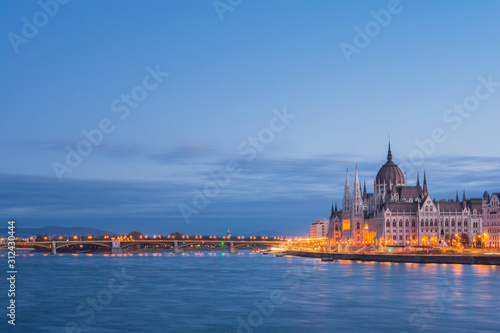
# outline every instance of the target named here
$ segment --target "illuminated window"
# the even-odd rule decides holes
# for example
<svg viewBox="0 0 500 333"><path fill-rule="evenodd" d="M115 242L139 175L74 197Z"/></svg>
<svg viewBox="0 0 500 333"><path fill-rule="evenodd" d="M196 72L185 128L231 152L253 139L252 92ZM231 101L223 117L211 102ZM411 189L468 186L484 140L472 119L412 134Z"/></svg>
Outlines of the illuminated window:
<svg viewBox="0 0 500 333"><path fill-rule="evenodd" d="M350 230L350 219L346 219L344 220L343 221L343 230Z"/></svg>

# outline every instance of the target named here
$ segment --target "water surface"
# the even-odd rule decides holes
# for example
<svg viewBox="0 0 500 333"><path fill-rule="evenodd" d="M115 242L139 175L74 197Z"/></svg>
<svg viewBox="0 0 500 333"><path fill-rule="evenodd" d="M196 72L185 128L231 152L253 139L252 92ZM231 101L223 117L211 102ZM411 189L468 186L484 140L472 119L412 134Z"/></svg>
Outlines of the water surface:
<svg viewBox="0 0 500 333"><path fill-rule="evenodd" d="M248 253L233 254L213 253L126 255L120 256L63 254L54 256L37 254L18 255L16 332L98 332L107 333L130 332L407 332L500 332L500 268L496 266L354 262L349 261L323 262L316 259L287 257L281 258ZM0 332L13 331L3 315ZM6 292L8 288L5 282L0 285L3 303L7 304ZM4 254L0 260L7 260Z"/></svg>

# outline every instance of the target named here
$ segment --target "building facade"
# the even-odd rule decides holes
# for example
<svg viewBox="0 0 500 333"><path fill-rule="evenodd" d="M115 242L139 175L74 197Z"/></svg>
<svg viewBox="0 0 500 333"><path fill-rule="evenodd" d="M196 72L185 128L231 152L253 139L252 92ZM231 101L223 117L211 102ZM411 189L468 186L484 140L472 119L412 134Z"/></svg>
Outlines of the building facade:
<svg viewBox="0 0 500 333"><path fill-rule="evenodd" d="M458 194L454 200L434 201L429 193L425 171L422 185L418 173L415 185L408 185L403 173L393 161L389 142L387 161L379 170L374 181L374 190L372 194L367 192L365 183L362 190L356 167L352 192L347 171L342 208L340 211L332 206L329 234L332 244L370 245L368 244L427 246L439 246L452 245L456 242L471 244L475 235L482 234L483 212L483 199L467 199L464 190L461 201Z"/></svg>
<svg viewBox="0 0 500 333"><path fill-rule="evenodd" d="M310 228L310 238L312 238L327 237L329 225L329 220L324 219L326 220L321 220L311 223Z"/></svg>
<svg viewBox="0 0 500 333"><path fill-rule="evenodd" d="M485 238L485 246L489 248L500 248L500 192L493 193L490 197L489 192L485 192L483 196L482 204L482 208L484 229L483 237Z"/></svg>

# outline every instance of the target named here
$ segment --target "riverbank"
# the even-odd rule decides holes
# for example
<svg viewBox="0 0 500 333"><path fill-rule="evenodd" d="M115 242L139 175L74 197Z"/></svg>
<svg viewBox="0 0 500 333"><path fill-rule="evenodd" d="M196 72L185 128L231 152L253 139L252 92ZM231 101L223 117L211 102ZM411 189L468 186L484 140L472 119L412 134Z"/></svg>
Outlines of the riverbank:
<svg viewBox="0 0 500 333"><path fill-rule="evenodd" d="M463 264L472 265L476 264L485 265L500 265L500 255L451 255L419 254L382 254L360 253L337 253L317 252L295 251L289 251L285 252L281 252L280 255L285 255L302 257L319 258L325 261L343 260L364 261L384 262L407 263L425 263L448 264Z"/></svg>

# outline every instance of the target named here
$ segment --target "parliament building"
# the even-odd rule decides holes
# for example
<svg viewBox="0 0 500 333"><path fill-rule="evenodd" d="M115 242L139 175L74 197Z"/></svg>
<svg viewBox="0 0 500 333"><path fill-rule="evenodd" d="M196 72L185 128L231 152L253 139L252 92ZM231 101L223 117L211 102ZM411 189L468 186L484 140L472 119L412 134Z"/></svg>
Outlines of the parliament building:
<svg viewBox="0 0 500 333"><path fill-rule="evenodd" d="M352 192L347 171L342 205L342 209L338 211L336 203L332 209L329 221L328 234L332 245L341 244L348 244L356 246L367 245L437 246L450 245L454 242L466 240L470 245L473 241L474 236L482 234L483 226L483 198L466 198L465 191L460 201L458 192L455 200L434 201L429 193L425 171L422 184L417 173L416 184L412 186L408 185L403 173L393 161L389 142L389 146L386 163L379 169L374 182L374 190L372 194L367 192L365 183L362 190L356 167Z"/></svg>

